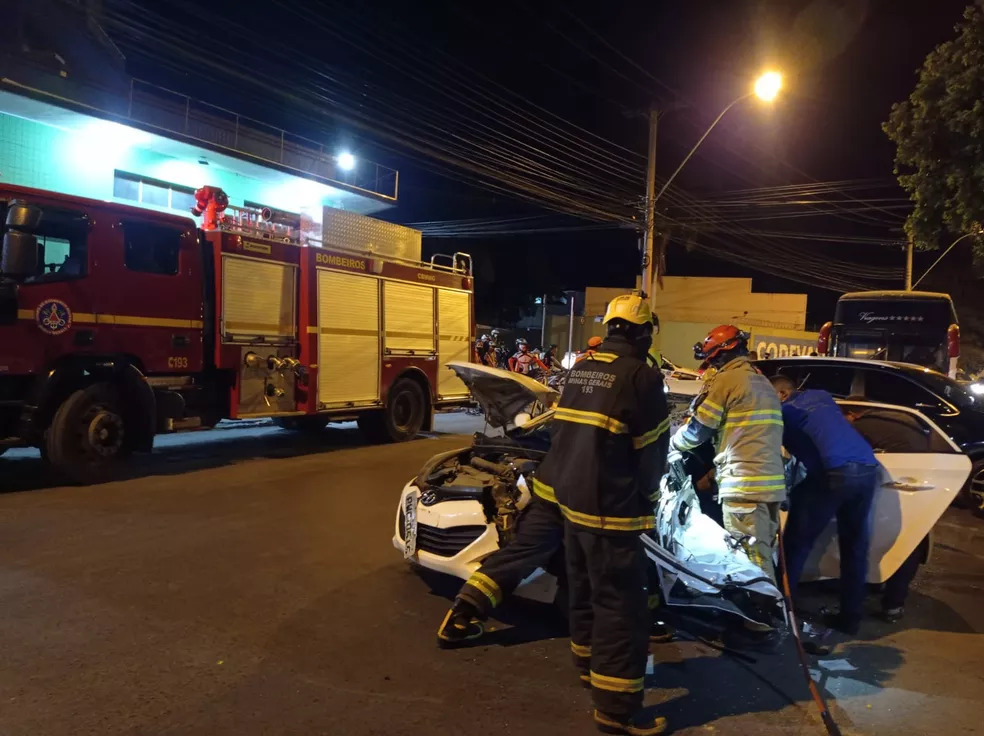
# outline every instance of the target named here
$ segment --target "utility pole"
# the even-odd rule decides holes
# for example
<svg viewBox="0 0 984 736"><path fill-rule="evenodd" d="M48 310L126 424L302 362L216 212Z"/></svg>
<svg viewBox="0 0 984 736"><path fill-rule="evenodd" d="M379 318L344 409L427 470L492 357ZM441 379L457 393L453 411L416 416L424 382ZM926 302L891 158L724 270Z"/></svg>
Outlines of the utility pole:
<svg viewBox="0 0 984 736"><path fill-rule="evenodd" d="M547 341L547 294L545 293L542 299L542 307L543 311L542 315L541 338L540 342L542 349L546 349L548 344Z"/></svg>
<svg viewBox="0 0 984 736"><path fill-rule="evenodd" d="M575 292L568 292L570 301L569 304L570 308L569 325L568 348L568 354L572 353L573 345L574 313L575 311Z"/></svg>
<svg viewBox="0 0 984 736"><path fill-rule="evenodd" d="M912 283L913 269L913 241L910 235L907 241L906 252L905 286L905 291L912 291L913 289Z"/></svg>
<svg viewBox="0 0 984 736"><path fill-rule="evenodd" d="M654 255L654 237L656 170L656 160L658 121L658 110L653 105L649 112L649 135L647 169L647 179L645 219L645 227L642 246L643 256L642 290L649 296L650 305L652 301L651 287L656 266Z"/></svg>

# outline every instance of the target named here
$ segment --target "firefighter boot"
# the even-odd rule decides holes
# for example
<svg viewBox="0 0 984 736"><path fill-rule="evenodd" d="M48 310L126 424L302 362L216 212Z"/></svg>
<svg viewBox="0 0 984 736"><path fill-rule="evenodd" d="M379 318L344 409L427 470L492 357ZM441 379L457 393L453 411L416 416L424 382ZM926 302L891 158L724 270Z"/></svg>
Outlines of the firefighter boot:
<svg viewBox="0 0 984 736"><path fill-rule="evenodd" d="M673 631L664 623L662 621L654 620L651 627L649 635L649 641L653 643L663 643L672 641L673 637Z"/></svg>
<svg viewBox="0 0 984 736"><path fill-rule="evenodd" d="M617 716L604 713L596 709L594 713L594 720L599 731L610 734L622 734L628 736L656 736L665 732L668 726L667 718L650 715L645 715L641 712L631 716Z"/></svg>
<svg viewBox="0 0 984 736"><path fill-rule="evenodd" d="M453 648L480 637L485 633L484 625L478 617L479 611L470 603L458 597L443 620L437 632L439 648Z"/></svg>

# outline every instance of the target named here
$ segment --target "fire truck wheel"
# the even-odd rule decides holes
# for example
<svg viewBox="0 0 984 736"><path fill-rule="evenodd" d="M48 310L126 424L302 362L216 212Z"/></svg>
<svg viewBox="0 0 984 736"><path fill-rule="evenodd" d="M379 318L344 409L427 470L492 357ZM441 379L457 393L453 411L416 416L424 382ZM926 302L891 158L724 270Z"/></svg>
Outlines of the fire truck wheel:
<svg viewBox="0 0 984 736"><path fill-rule="evenodd" d="M272 420L275 425L283 429L309 434L317 434L325 430L327 423L326 418L315 416L306 416L304 417L279 417Z"/></svg>
<svg viewBox="0 0 984 736"><path fill-rule="evenodd" d="M370 441L379 442L399 442L412 439L419 433L424 424L426 408L426 399L422 390L417 382L406 377L397 381L389 390L386 407L382 411L360 415L358 425Z"/></svg>
<svg viewBox="0 0 984 736"><path fill-rule="evenodd" d="M110 478L117 462L127 454L125 443L125 431L119 395L110 383L100 382L74 392L59 406L45 435L46 457L55 470L76 483L85 484L101 482Z"/></svg>

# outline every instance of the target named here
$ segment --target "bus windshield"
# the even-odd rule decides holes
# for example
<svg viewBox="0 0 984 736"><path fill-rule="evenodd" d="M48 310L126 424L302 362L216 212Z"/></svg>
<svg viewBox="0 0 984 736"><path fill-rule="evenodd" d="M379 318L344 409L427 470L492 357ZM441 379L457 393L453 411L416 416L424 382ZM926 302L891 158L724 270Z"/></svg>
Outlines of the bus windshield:
<svg viewBox="0 0 984 736"><path fill-rule="evenodd" d="M946 371L948 360L945 343L939 331L925 335L909 334L903 335L869 331L841 330L836 336L833 354L842 357L891 361L913 364Z"/></svg>
<svg viewBox="0 0 984 736"><path fill-rule="evenodd" d="M948 336L949 327L958 321L949 295L924 292L860 292L843 296L837 303L830 344L830 354L842 357L881 360L914 364L947 373L951 370Z"/></svg>

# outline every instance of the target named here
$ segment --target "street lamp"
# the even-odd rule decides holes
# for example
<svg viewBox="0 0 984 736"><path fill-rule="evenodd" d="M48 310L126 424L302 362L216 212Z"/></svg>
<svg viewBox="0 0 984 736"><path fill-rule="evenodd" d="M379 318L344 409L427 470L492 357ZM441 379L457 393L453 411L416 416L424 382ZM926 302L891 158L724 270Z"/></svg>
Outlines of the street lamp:
<svg viewBox="0 0 984 736"><path fill-rule="evenodd" d="M645 245L646 255L642 288L647 292L652 281L653 257L654 216L655 204L665 192L711 132L721 120L734 106L754 95L764 102L774 102L782 87L782 75L775 71L767 71L756 79L750 91L736 98L725 107L704 132L657 193L653 196L655 177L655 120L651 120L651 131L649 153L649 186L647 192L646 231ZM656 114L654 110L651 114L654 119Z"/></svg>
<svg viewBox="0 0 984 736"><path fill-rule="evenodd" d="M754 94L764 101L769 102L774 101L781 89L782 85L782 76L777 72L771 71L765 73L758 78L754 85Z"/></svg>

